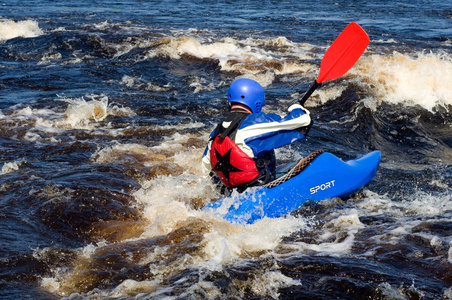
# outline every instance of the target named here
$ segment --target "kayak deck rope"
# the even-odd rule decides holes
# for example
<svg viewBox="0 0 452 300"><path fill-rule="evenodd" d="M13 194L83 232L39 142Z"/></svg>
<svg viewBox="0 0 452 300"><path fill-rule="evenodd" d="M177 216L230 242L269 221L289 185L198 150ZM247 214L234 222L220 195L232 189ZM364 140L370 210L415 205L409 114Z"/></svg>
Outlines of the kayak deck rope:
<svg viewBox="0 0 452 300"><path fill-rule="evenodd" d="M284 175L264 185L263 186L263 187L272 188L277 186L290 179L299 174L317 158L320 154L324 153L324 151L322 150L317 150L312 153L305 158L301 160L300 161L299 163L288 172Z"/></svg>

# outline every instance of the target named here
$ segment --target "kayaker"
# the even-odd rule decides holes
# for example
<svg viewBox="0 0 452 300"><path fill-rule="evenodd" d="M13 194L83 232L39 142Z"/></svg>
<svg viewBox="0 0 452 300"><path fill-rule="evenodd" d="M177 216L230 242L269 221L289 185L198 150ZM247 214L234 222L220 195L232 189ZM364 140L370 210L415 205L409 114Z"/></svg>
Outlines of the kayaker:
<svg viewBox="0 0 452 300"><path fill-rule="evenodd" d="M228 102L230 110L225 119L217 125L210 135L202 160L203 174L209 174L214 178L219 178L224 186L230 191L236 188L240 193L248 187L262 185L274 179L276 162L274 149L305 138L312 124L309 111L299 104L294 104L289 107L287 116L283 118L276 114L260 112L266 99L263 87L255 80L245 78L241 78L234 81L230 86L228 92Z"/></svg>

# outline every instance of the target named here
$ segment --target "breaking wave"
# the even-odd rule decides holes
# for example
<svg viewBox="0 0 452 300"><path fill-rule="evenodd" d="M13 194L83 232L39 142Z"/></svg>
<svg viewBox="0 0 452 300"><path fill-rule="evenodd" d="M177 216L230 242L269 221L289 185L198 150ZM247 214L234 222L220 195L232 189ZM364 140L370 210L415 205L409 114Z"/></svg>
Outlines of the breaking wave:
<svg viewBox="0 0 452 300"><path fill-rule="evenodd" d="M39 28L38 22L31 20L17 21L0 19L0 42L4 41L18 37L30 38L39 36L45 33Z"/></svg>

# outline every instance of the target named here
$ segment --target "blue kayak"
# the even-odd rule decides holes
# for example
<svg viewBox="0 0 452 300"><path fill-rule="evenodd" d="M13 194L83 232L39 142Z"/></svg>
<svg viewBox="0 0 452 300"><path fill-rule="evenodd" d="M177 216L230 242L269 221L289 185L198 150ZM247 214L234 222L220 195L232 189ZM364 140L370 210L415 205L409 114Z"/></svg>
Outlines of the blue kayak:
<svg viewBox="0 0 452 300"><path fill-rule="evenodd" d="M346 197L359 190L371 180L376 174L381 157L380 151L373 151L359 158L344 162L333 154L325 152L311 154L308 158L301 161L285 175L264 186L249 188L241 194L234 192L231 196L220 199L205 206L203 210L218 215L232 223L250 224L265 217L276 218L287 214L300 207L308 200L317 201L338 197Z"/></svg>

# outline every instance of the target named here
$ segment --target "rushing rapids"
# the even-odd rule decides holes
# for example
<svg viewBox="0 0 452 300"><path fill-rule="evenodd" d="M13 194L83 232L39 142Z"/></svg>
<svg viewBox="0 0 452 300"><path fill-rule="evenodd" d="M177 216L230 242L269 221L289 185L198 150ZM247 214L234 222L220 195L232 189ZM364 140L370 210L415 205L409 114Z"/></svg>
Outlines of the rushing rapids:
<svg viewBox="0 0 452 300"><path fill-rule="evenodd" d="M92 3L84 0L56 3L49 1L3 2L0 23L0 219L0 297L4 299L30 298L39 299L206 299L425 299L452 298L452 156L451 113L452 109L451 4L434 0L428 8L420 0L409 3L337 2L249 1L240 6L212 1L189 3L170 1ZM261 220L251 225L235 225L199 209L221 196L212 184L201 176L200 161L208 135L220 116L226 112L226 88L236 77L247 76L260 82L268 93L265 111L284 114L291 100L298 99L317 76L319 63L329 44L350 21L357 21L371 36L369 47L357 64L344 77L324 84L306 103L315 121L307 140L276 150L281 162L296 161L316 150L326 150L346 160L376 149L383 153L378 174L366 188L348 198L308 203L286 217Z"/></svg>

